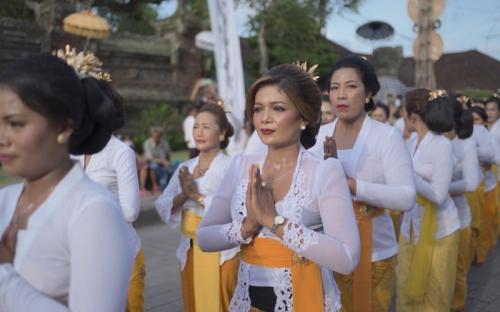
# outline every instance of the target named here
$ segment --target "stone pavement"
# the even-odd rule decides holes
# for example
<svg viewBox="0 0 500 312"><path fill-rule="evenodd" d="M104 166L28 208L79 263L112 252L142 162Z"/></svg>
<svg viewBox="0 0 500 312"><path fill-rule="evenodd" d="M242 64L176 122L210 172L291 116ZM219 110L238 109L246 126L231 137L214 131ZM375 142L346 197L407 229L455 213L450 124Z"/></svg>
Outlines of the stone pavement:
<svg viewBox="0 0 500 312"><path fill-rule="evenodd" d="M179 230L170 228L162 223L152 207L153 198L143 202L143 211L137 226L145 251L147 277L146 275L145 306L145 312L182 312L182 305L179 276L179 264L175 254L179 239ZM465 312L500 312L500 240L487 258L486 263L481 267L474 266L469 276L469 295Z"/></svg>

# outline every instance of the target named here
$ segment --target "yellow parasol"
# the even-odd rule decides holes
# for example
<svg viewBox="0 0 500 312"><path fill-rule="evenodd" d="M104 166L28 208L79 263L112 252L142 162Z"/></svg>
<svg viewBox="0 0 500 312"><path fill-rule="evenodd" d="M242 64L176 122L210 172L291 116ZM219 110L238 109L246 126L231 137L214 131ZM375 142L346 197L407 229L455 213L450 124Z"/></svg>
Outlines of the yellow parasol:
<svg viewBox="0 0 500 312"><path fill-rule="evenodd" d="M103 39L107 38L110 34L111 27L107 21L107 20L99 16L95 15L89 10L85 10L71 14L64 18L63 23L63 27L64 31L70 33L87 38L87 41L92 38L99 39Z"/></svg>

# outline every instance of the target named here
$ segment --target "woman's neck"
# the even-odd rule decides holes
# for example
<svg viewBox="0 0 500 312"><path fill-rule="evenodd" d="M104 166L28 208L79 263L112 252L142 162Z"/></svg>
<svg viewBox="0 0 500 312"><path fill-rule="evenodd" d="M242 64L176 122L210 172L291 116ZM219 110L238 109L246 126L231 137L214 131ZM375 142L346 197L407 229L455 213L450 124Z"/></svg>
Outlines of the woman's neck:
<svg viewBox="0 0 500 312"><path fill-rule="evenodd" d="M299 142L281 147L276 147L268 146L268 152L266 158L269 162L274 163L295 163L297 159L300 149L300 143Z"/></svg>
<svg viewBox="0 0 500 312"><path fill-rule="evenodd" d="M219 147L205 151L200 151L198 165L202 167L207 168L209 167L211 163L215 158L220 151Z"/></svg>
<svg viewBox="0 0 500 312"><path fill-rule="evenodd" d="M494 121L488 121L487 124L487 128L490 129L493 127L496 122L496 120Z"/></svg>
<svg viewBox="0 0 500 312"><path fill-rule="evenodd" d="M427 127L423 122L420 122L415 125L415 130L417 134L418 138L418 144L416 145L420 144L420 143L425 136L428 132L429 131Z"/></svg>
<svg viewBox="0 0 500 312"><path fill-rule="evenodd" d="M45 192L48 188L55 187L60 180L70 171L73 166L73 162L68 158L67 158L56 167L39 176L31 178L26 178L24 183L25 193L34 195L39 194Z"/></svg>
<svg viewBox="0 0 500 312"><path fill-rule="evenodd" d="M366 117L366 116L365 112L358 117L352 120L348 120L339 118L336 127L336 131L340 131L343 133L354 133L352 132L358 133L362 127L363 124Z"/></svg>

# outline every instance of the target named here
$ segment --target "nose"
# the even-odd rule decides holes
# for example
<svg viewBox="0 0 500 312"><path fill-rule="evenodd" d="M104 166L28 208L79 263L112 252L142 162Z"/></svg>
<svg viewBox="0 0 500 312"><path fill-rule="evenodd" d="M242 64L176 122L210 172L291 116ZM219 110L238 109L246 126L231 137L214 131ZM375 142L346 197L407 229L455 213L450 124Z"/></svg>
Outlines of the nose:
<svg viewBox="0 0 500 312"><path fill-rule="evenodd" d="M270 123L271 122L271 118L270 109L266 108L264 108L262 112L262 114L261 123L266 124Z"/></svg>
<svg viewBox="0 0 500 312"><path fill-rule="evenodd" d="M345 99L347 97L346 88L344 86L340 86L337 94L337 98L340 99Z"/></svg>
<svg viewBox="0 0 500 312"><path fill-rule="evenodd" d="M6 130L6 127L2 125L0 125L0 147L3 148L7 146L8 146L8 138Z"/></svg>

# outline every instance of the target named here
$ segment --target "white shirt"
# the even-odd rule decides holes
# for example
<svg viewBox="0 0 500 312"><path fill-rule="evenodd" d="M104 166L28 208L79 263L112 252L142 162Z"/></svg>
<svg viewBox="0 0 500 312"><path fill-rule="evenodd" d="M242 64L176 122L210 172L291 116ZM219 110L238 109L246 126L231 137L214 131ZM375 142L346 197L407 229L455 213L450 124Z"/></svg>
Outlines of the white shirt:
<svg viewBox="0 0 500 312"><path fill-rule="evenodd" d="M338 160L332 159L324 161L301 147L290 189L286 196L275 205L278 214L284 216L292 226L284 228L283 245L322 266L322 276L325 305L334 309L339 307L339 294L334 283L330 269L347 275L354 270L359 258L359 234L355 219L350 195L341 165ZM248 169L251 164L258 164L262 167L267 154L252 155L240 155L234 158L226 176L222 182L219 190L212 200L211 206L201 223L197 236L199 246L206 251L224 250L242 244L250 243L251 239L243 240L241 236L241 224L247 213L245 201L248 179ZM269 268L251 265L241 260L237 285L230 307L230 311L247 311L251 308L248 292L249 285L274 287L277 297L276 309L291 308L292 287L290 271L284 268ZM280 239L265 228L259 233L260 237Z"/></svg>
<svg viewBox="0 0 500 312"><path fill-rule="evenodd" d="M443 136L428 131L417 147L418 137L407 142L413 158L413 162L415 173L415 182L417 193L432 202L435 206L435 210L437 221L437 226L435 238L437 240L451 234L460 228L460 221L456 207L449 194L449 190L453 171L454 158L451 143L448 139ZM401 233L409 242L410 238L410 224L413 224L413 236L417 243L420 233L420 226L423 215L423 207L415 203L413 207L410 211L404 213L401 229Z"/></svg>
<svg viewBox="0 0 500 312"><path fill-rule="evenodd" d="M491 135L494 149L494 160L496 165L500 167L500 119L498 119L494 124L489 131ZM500 174L498 174L497 178L500 182Z"/></svg>
<svg viewBox="0 0 500 312"><path fill-rule="evenodd" d="M263 143L258 135L257 130L254 130L252 134L250 136L247 142L247 144L243 153L246 155L257 154L263 154L267 153L267 146Z"/></svg>
<svg viewBox="0 0 500 312"><path fill-rule="evenodd" d="M480 182L480 177L479 162L474 142L471 138L463 139L456 137L451 141L455 160L453 168L452 179L449 190L456 207L457 207L460 221L460 228L465 229L470 225L471 219L470 207L469 206L465 194L467 192L471 192L476 190ZM454 193L461 195L453 195Z"/></svg>
<svg viewBox="0 0 500 312"><path fill-rule="evenodd" d="M197 202L189 199L184 203L183 207L174 214L171 213L174 198L182 192L178 176L180 168L186 166L191 174L199 161L199 157L188 160L180 164L162 194L155 202L155 207L163 221L174 228L178 227L182 221L182 210L188 210L193 212L202 217L208 212L212 198L218 189L225 176L230 163L230 158L220 151L204 175L196 180L200 193L205 196L204 203L205 209ZM181 241L176 253L177 257L181 263L181 269L183 270L185 266L190 245L190 238L181 234ZM220 265L232 258L239 252L239 248L238 247L220 252Z"/></svg>
<svg viewBox="0 0 500 312"><path fill-rule="evenodd" d="M126 221L130 223L136 220L140 212L140 202L139 187L135 152L127 145L113 136L112 136L104 148L99 152L92 155L88 164L84 171L92 180L108 189L119 201L123 213ZM135 248L137 254L141 246L140 238L131 224L128 226L133 235L131 243ZM84 166L84 155L77 156L71 158L78 160L83 168Z"/></svg>
<svg viewBox="0 0 500 312"><path fill-rule="evenodd" d="M30 217L27 229L18 232L14 264L0 264L0 311L45 312L71 311L76 312L120 312L125 310L128 286L133 260L133 248L129 245L130 235L117 202L109 192L89 179L84 173L79 164L75 164L69 172L57 185L49 196ZM0 189L0 234L4 232L12 220L18 199L23 189L22 183Z"/></svg>
<svg viewBox="0 0 500 312"><path fill-rule="evenodd" d="M494 163L495 159L495 153L494 146L492 141L493 139L487 128L481 125L477 125L475 124L473 128L473 133L471 137L476 145L478 156L481 164L490 164ZM482 172L481 176L481 180L485 179L484 180L484 191L487 192L492 190L496 185L496 180L492 171L490 170L485 171L481 168Z"/></svg>
<svg viewBox="0 0 500 312"><path fill-rule="evenodd" d="M402 137L394 127L378 122L366 116L352 150L338 150L338 157L342 163L346 175L356 180L356 195L354 199L375 207L403 211L411 209L415 201L415 187L413 177L412 161ZM373 219L372 252L372 261L378 261L395 255L398 250L398 243L395 237L395 231L390 216L384 214ZM326 136L333 136L337 120L333 122L320 127L316 143L310 150L320 157L324 156L323 142Z"/></svg>
<svg viewBox="0 0 500 312"><path fill-rule="evenodd" d="M193 129L195 121L195 117L191 115L189 115L184 119L183 124L184 140L186 143L188 148L192 149L196 148L195 142L193 136Z"/></svg>

